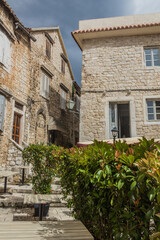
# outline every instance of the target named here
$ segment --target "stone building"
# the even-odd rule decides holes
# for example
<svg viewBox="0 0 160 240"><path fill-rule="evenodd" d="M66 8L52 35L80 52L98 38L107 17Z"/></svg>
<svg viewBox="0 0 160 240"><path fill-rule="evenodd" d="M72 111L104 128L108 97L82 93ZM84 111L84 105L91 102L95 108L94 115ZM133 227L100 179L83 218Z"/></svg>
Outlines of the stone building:
<svg viewBox="0 0 160 240"><path fill-rule="evenodd" d="M66 104L68 100L73 99L73 90L75 87L74 78L61 35L59 27L51 28L28 29L24 27L11 8L5 0L1 0L0 5L0 163L9 166L22 165L22 151L25 146L31 143L36 143L55 144L64 146L73 145L75 142L75 134L78 138L79 129L77 129L79 118L76 118L73 126L73 113L66 108ZM79 89L77 94L81 95Z"/></svg>
<svg viewBox="0 0 160 240"><path fill-rule="evenodd" d="M144 136L148 138L160 138L160 13L150 14L109 18L79 21L79 30L72 32L72 35L82 51L83 56L81 90L81 108L80 131L80 141L90 141L94 139L98 139L102 140L112 138L111 130L116 126L119 131L119 138L136 137Z"/></svg>

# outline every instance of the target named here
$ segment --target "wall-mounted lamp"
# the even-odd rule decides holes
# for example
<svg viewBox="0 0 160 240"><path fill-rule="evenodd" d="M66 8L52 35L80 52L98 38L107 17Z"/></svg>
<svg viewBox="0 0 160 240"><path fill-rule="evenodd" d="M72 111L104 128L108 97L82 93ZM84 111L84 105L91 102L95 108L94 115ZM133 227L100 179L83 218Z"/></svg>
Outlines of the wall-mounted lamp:
<svg viewBox="0 0 160 240"><path fill-rule="evenodd" d="M67 100L66 107L67 105L67 109L72 110L74 108L75 102L74 101L70 99L68 102Z"/></svg>

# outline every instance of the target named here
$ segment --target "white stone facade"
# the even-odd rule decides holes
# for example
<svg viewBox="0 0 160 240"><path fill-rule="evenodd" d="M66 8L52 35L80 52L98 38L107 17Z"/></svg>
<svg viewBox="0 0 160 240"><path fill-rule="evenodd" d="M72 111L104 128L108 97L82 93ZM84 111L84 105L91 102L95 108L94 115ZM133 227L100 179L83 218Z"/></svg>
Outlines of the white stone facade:
<svg viewBox="0 0 160 240"><path fill-rule="evenodd" d="M160 138L160 121L158 113L158 106L160 99L160 65L148 67L145 61L144 49L159 49L160 47L160 27L156 29L159 33L149 34L149 27L151 33L154 29L150 26L142 30L143 34L140 34L138 26L136 35L136 29L123 29L123 33L119 34L111 29L110 33L106 33L104 29L97 29L101 27L110 27L110 25L106 25L107 19L80 21L80 29L72 33L74 38L81 48L83 53L81 92L81 107L80 130L80 142L90 141L97 139L102 140L111 138L111 126L112 120L116 122L119 129L119 137L137 137L144 136L148 138ZM154 108L158 119L149 119L148 111L153 111L153 108L148 110L146 102L150 100L158 105ZM108 20L109 23L113 23L121 26L129 19L136 19L132 17L120 17L117 19L113 18ZM147 19L147 23L154 23L153 20L155 19L160 22L160 18L158 14L151 14L151 19ZM114 104L114 116L110 114L110 109ZM139 18L139 24L143 23L143 14ZM157 57L160 62L160 51ZM144 22L146 22L146 17L144 14ZM129 129L126 133L125 127ZM135 23L138 24L137 19ZM117 119L113 120L112 117Z"/></svg>

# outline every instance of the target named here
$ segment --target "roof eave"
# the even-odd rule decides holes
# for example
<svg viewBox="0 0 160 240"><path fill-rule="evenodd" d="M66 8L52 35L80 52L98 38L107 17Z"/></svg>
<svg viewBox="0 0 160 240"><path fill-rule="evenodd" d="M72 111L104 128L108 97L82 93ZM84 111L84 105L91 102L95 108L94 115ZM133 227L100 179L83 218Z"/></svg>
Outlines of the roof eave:
<svg viewBox="0 0 160 240"><path fill-rule="evenodd" d="M30 28L31 33L32 32L35 32L48 31L58 30L60 28L57 26L55 27L44 27L34 28Z"/></svg>
<svg viewBox="0 0 160 240"><path fill-rule="evenodd" d="M30 34L30 33L21 23L17 22L16 21L15 26L17 30L18 28L22 30L26 35L27 33L27 35L31 40L35 42L36 40L37 39Z"/></svg>
<svg viewBox="0 0 160 240"><path fill-rule="evenodd" d="M67 54L64 44L61 33L59 27L57 30L59 35L63 50L65 55L68 60L68 62L67 62L71 76L72 80L74 80L74 76L72 70L69 60Z"/></svg>
<svg viewBox="0 0 160 240"><path fill-rule="evenodd" d="M73 38L79 47L81 51L83 51L82 47L82 43L81 42L78 38L78 34L76 34L73 32L71 32L71 34Z"/></svg>
<svg viewBox="0 0 160 240"><path fill-rule="evenodd" d="M116 37L121 37L137 35L145 35L156 34L160 34L160 25L155 25L151 26L136 27L128 28L115 29L103 30L99 29L91 30L80 30L72 32L72 35L74 39L82 51L83 51L83 40L90 39Z"/></svg>

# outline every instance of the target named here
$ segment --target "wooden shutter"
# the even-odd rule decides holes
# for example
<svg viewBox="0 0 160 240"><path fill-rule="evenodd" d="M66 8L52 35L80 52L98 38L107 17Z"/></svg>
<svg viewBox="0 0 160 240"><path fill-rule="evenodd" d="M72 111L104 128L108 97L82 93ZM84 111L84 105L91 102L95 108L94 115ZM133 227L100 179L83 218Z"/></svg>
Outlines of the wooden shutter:
<svg viewBox="0 0 160 240"><path fill-rule="evenodd" d="M4 96L2 95L0 95L0 130L3 131L4 121L5 107L5 105L6 101Z"/></svg>
<svg viewBox="0 0 160 240"><path fill-rule="evenodd" d="M49 92L50 78L48 77L49 76L44 73L42 73L42 77L41 88L41 92L42 96L47 97L45 98L49 98Z"/></svg>
<svg viewBox="0 0 160 240"><path fill-rule="evenodd" d="M10 60L11 52L10 41L6 35L2 32L0 30L0 62L3 63L6 68L9 68L10 66Z"/></svg>
<svg viewBox="0 0 160 240"><path fill-rule="evenodd" d="M46 74L42 73L41 86L41 92L42 96L45 96L45 75Z"/></svg>
<svg viewBox="0 0 160 240"><path fill-rule="evenodd" d="M0 62L4 64L4 41L3 34L0 30Z"/></svg>
<svg viewBox="0 0 160 240"><path fill-rule="evenodd" d="M64 73L65 73L65 63L64 59L61 59L61 72Z"/></svg>
<svg viewBox="0 0 160 240"><path fill-rule="evenodd" d="M46 97L49 98L49 85L50 81L48 76L46 76Z"/></svg>
<svg viewBox="0 0 160 240"><path fill-rule="evenodd" d="M76 99L76 110L79 111L80 111L80 98L77 94Z"/></svg>
<svg viewBox="0 0 160 240"><path fill-rule="evenodd" d="M61 91L61 101L60 106L61 104L61 109L65 110L66 108L66 93L62 88Z"/></svg>
<svg viewBox="0 0 160 240"><path fill-rule="evenodd" d="M10 42L8 38L7 37L6 35L4 38L5 42L5 43L4 47L5 45L4 49L4 64L6 68L9 68L10 66L10 57L11 53Z"/></svg>
<svg viewBox="0 0 160 240"><path fill-rule="evenodd" d="M46 54L50 60L51 57L51 44L47 39L46 42Z"/></svg>

